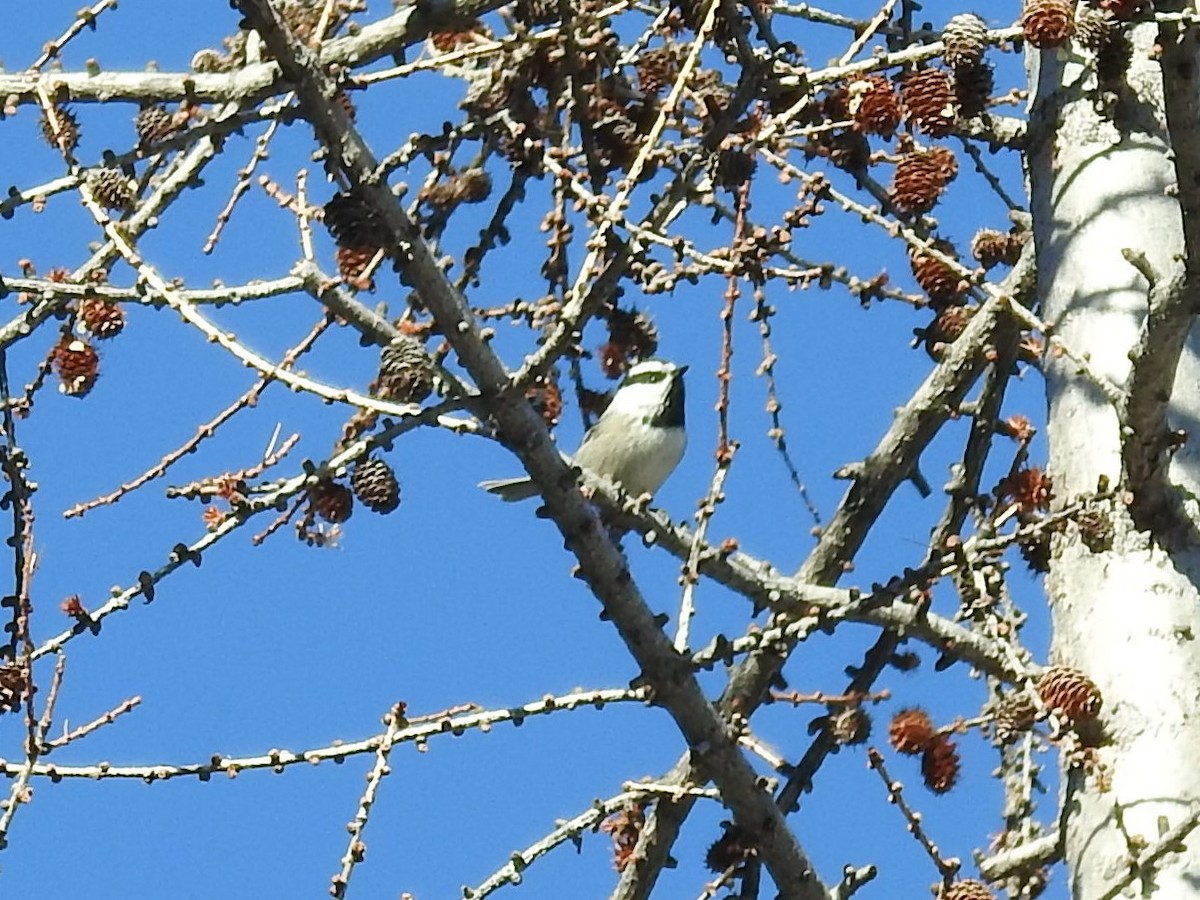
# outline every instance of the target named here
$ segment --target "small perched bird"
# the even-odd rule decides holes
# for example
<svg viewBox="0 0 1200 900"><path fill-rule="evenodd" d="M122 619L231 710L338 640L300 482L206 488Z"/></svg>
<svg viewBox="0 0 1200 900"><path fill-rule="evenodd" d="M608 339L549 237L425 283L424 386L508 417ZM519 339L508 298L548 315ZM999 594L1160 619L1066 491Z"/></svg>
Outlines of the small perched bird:
<svg viewBox="0 0 1200 900"><path fill-rule="evenodd" d="M647 359L633 365L615 393L608 407L586 434L571 462L619 484L634 497L655 493L680 462L686 446L683 375L688 367L656 359ZM510 503L536 496L537 492L528 477L481 482L480 487Z"/></svg>

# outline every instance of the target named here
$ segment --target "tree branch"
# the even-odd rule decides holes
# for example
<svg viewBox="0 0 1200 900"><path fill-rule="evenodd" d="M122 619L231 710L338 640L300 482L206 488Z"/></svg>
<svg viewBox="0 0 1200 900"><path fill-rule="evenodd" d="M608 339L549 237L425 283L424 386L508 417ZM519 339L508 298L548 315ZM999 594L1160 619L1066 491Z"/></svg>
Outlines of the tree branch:
<svg viewBox="0 0 1200 900"><path fill-rule="evenodd" d="M402 280L417 290L478 387L484 404L492 414L503 440L516 454L543 495L547 513L578 560L581 573L642 669L640 681L652 689L656 703L665 707L683 733L695 761L718 786L736 821L755 842L784 898L824 898L827 894L779 811L738 748L734 733L702 693L687 658L675 651L631 577L625 559L602 528L596 514L577 489L572 472L554 446L539 416L512 386L506 370L483 337L464 300L446 278L415 225L402 210L391 191L377 177L378 162L336 101L337 87L313 53L296 41L269 0L237 0L237 5L258 30L297 92L330 156L328 162L375 211L392 234Z"/></svg>

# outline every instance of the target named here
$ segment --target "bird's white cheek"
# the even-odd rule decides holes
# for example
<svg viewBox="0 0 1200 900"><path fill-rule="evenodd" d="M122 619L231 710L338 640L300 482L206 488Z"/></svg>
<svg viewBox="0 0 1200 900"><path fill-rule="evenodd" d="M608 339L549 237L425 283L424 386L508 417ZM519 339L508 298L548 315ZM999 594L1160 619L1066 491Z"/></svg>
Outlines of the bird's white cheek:
<svg viewBox="0 0 1200 900"><path fill-rule="evenodd" d="M638 383L623 385L614 396L609 408L614 413L622 414L639 417L661 406L666 390L664 383Z"/></svg>

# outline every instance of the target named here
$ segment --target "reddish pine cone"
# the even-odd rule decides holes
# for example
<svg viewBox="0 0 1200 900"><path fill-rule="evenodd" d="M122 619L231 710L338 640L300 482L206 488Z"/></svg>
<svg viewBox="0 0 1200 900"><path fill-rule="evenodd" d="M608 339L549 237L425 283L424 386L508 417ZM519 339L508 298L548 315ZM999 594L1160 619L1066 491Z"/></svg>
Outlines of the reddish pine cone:
<svg viewBox="0 0 1200 900"><path fill-rule="evenodd" d="M338 525L352 516L354 495L349 488L331 480L322 480L309 489L309 502L311 511L326 521Z"/></svg>
<svg viewBox="0 0 1200 900"><path fill-rule="evenodd" d="M356 498L375 513L385 514L393 511L400 505L400 487L393 471L387 463L380 459L369 459L356 466L351 477L351 487Z"/></svg>
<svg viewBox="0 0 1200 900"><path fill-rule="evenodd" d="M1075 31L1074 4L1065 0L1027 0L1021 20L1024 37L1031 45L1039 49L1055 48L1066 42Z"/></svg>
<svg viewBox="0 0 1200 900"><path fill-rule="evenodd" d="M98 339L108 339L114 337L123 330L125 323L125 313L118 303L108 303L95 296L85 296L80 304L79 318L86 330Z"/></svg>
<svg viewBox="0 0 1200 900"><path fill-rule="evenodd" d="M992 229L983 228L979 230L971 240L971 253L984 269L990 269L1001 264L1012 266L1018 261L1022 249L1028 238L1028 232L1011 232L1005 233Z"/></svg>
<svg viewBox="0 0 1200 900"><path fill-rule="evenodd" d="M1010 499L1018 505L1021 516L1027 519L1039 511L1047 511L1054 496L1052 491L1053 485L1052 478L1044 473L1037 467L1028 467L1006 476L998 483L996 493L1001 500Z"/></svg>
<svg viewBox="0 0 1200 900"><path fill-rule="evenodd" d="M944 44L943 57L945 63L955 69L978 66L983 60L987 47L987 26L983 19L971 12L952 16L943 30L942 39Z"/></svg>
<svg viewBox="0 0 1200 900"><path fill-rule="evenodd" d="M937 735L929 716L922 708L904 708L893 716L889 729L889 742L898 752L909 755L915 755L922 752Z"/></svg>
<svg viewBox="0 0 1200 900"><path fill-rule="evenodd" d="M924 781L927 787L932 791L939 794L946 793L955 786L960 772L961 764L957 750L952 740L946 735L936 735L925 748L922 754L921 768Z"/></svg>
<svg viewBox="0 0 1200 900"><path fill-rule="evenodd" d="M99 168L91 171L87 177L87 184L97 202L108 209L121 212L126 211L132 207L135 195L129 181L120 170L113 168Z"/></svg>
<svg viewBox="0 0 1200 900"><path fill-rule="evenodd" d="M52 123L50 117L43 112L41 123L41 128L44 138L52 147L59 148L69 152L74 150L78 146L80 131L77 120L72 112L62 105L54 105L54 111L57 128Z"/></svg>
<svg viewBox="0 0 1200 900"><path fill-rule="evenodd" d="M175 133L177 129L175 118L162 104L153 104L141 108L135 118L135 128L140 142L144 147L161 141Z"/></svg>
<svg viewBox="0 0 1200 900"><path fill-rule="evenodd" d="M634 805L623 809L610 816L601 823L600 829L612 837L614 848L614 866L617 871L623 871L632 859L645 819L645 811L643 806Z"/></svg>
<svg viewBox="0 0 1200 900"><path fill-rule="evenodd" d="M915 279L930 298L930 305L937 309L950 305L960 305L967 286L957 270L931 254L918 252L910 257L910 265ZM957 256L952 246L939 240L934 246L943 255L953 259Z"/></svg>
<svg viewBox="0 0 1200 900"><path fill-rule="evenodd" d="M852 83L848 88L851 96L849 107L858 128L867 133L877 134L885 138L891 138L900 124L902 116L900 100L890 80L883 75L874 74Z"/></svg>
<svg viewBox="0 0 1200 900"><path fill-rule="evenodd" d="M941 900L995 900L995 895L983 882L972 879L965 879L954 883L941 894Z"/></svg>
<svg viewBox="0 0 1200 900"><path fill-rule="evenodd" d="M434 363L420 342L410 337L400 335L381 351L381 360L379 373L375 383L375 391L378 397L402 403L421 403L432 393L434 385Z"/></svg>
<svg viewBox="0 0 1200 900"><path fill-rule="evenodd" d="M563 409L563 401L561 391L553 374L538 376L534 383L526 390L525 396L542 418L548 428L553 428L557 425Z"/></svg>
<svg viewBox="0 0 1200 900"><path fill-rule="evenodd" d="M944 191L948 183L956 177L958 168L954 154L948 148L936 147L928 151L907 153L897 162L890 193L892 201L897 210L907 215L918 215L930 211Z"/></svg>
<svg viewBox="0 0 1200 900"><path fill-rule="evenodd" d="M1088 676L1076 668L1065 666L1052 666L1046 670L1038 682L1037 690L1047 708L1074 724L1090 721L1098 715L1102 705L1102 698L1098 688Z"/></svg>
<svg viewBox="0 0 1200 900"><path fill-rule="evenodd" d="M476 37L487 37L488 29L480 21L474 20L466 27L453 30L436 32L430 35L430 43L438 50L444 53L448 53L476 42Z"/></svg>
<svg viewBox="0 0 1200 900"><path fill-rule="evenodd" d="M373 290L373 282L357 284L368 268L379 248L369 247L351 247L339 246L336 253L336 259L340 275L345 281L359 288Z"/></svg>
<svg viewBox="0 0 1200 900"><path fill-rule="evenodd" d="M93 347L84 341L65 336L54 349L51 354L53 367L60 378L62 392L71 396L82 397L89 393L98 378L99 358Z"/></svg>
<svg viewBox="0 0 1200 900"><path fill-rule="evenodd" d="M934 137L944 136L950 132L958 115L958 104L949 75L943 70L930 68L910 73L902 80L901 89L903 105L910 122L919 130Z"/></svg>
<svg viewBox="0 0 1200 900"><path fill-rule="evenodd" d="M975 308L962 305L951 305L940 310L931 324L921 331L926 351L934 360L940 360L944 354L947 347L955 341L965 330L975 312Z"/></svg>

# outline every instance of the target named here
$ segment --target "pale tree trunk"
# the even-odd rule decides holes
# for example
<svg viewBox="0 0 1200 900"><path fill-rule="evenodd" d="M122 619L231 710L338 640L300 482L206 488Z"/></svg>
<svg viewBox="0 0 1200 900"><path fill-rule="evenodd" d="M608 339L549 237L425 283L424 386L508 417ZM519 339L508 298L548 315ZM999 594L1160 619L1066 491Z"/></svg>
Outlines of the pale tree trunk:
<svg viewBox="0 0 1200 900"><path fill-rule="evenodd" d="M1194 497L1200 484L1200 363L1200 338L1191 327L1196 279L1184 248L1196 245L1188 211L1195 199L1194 104L1193 49L1170 47L1160 69L1154 44L1161 39L1154 25L1136 28L1134 63L1114 103L1098 96L1093 67L1048 50L1032 60L1031 144L1028 160L1042 312L1066 351L1047 350L1049 469L1058 506L1095 489L1102 476L1120 488L1115 502L1103 505L1115 527L1112 549L1093 552L1073 525L1057 536L1047 586L1055 629L1050 662L1082 668L1100 687L1104 701L1096 769L1073 768L1066 776L1065 852L1072 898L1108 897L1123 880L1135 896L1186 897L1200 893L1200 836L1193 832L1180 853L1159 853L1162 833L1188 823L1200 801L1200 651L1200 543L1196 541ZM1192 440L1175 451L1167 428L1189 431ZM1164 310L1175 326L1156 333L1152 309ZM1155 386L1139 394L1138 377ZM1182 123L1171 110L1191 111ZM1173 81L1163 88L1163 69Z"/></svg>

